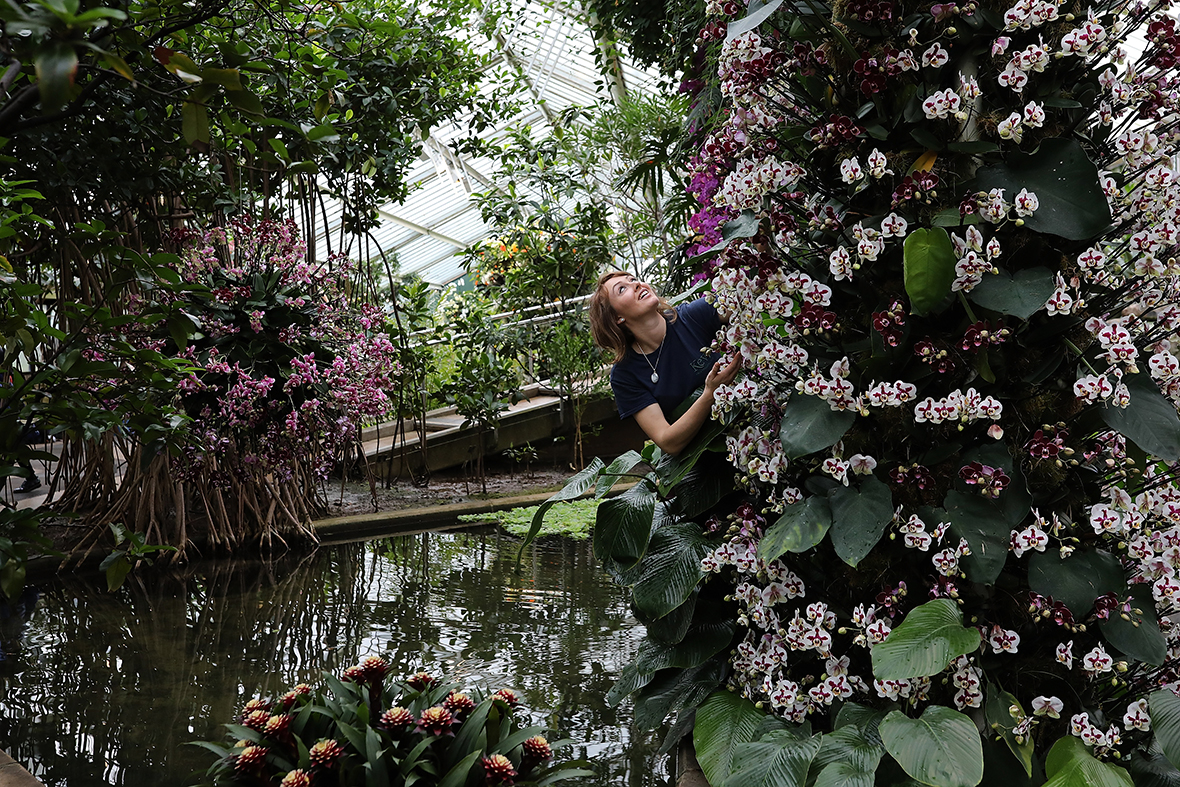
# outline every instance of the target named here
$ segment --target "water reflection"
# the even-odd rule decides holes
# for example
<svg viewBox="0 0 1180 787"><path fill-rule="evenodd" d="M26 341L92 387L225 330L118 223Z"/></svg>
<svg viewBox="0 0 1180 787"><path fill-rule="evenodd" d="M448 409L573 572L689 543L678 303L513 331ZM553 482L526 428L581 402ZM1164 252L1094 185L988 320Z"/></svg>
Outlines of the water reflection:
<svg viewBox="0 0 1180 787"><path fill-rule="evenodd" d="M181 571L133 577L118 595L102 593L97 577L67 578L29 596L0 619L0 745L48 786L186 784L210 756L184 742L220 736L219 729L249 697L279 692L300 681L315 682L323 670L339 671L368 655L383 654L406 676L424 664L442 664L458 681L515 688L549 724L584 742L580 754L598 763L602 773L591 784L655 787L669 784L666 761L653 755L654 743L630 727L630 708L608 709L602 699L635 650L640 634L629 614L625 597L598 570L588 545L561 540L537 544L525 558L520 575L513 572L516 541L495 535L430 534L322 549L311 555L274 562L240 560L196 563Z"/></svg>

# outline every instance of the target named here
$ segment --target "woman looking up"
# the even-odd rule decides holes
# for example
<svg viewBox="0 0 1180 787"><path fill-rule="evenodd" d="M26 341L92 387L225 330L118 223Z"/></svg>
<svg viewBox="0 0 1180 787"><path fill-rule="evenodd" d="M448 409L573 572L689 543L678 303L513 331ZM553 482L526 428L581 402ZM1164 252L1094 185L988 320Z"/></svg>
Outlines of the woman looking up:
<svg viewBox="0 0 1180 787"><path fill-rule="evenodd" d="M723 321L711 304L701 298L674 308L648 285L621 271L601 275L589 306L592 335L599 346L615 354L611 383L621 419L633 416L646 435L663 451L675 455L685 448L710 416L715 392L720 385L732 382L740 368L740 355L723 368L718 358L707 349ZM703 384L704 390L684 413L673 421L671 417L687 396Z"/></svg>

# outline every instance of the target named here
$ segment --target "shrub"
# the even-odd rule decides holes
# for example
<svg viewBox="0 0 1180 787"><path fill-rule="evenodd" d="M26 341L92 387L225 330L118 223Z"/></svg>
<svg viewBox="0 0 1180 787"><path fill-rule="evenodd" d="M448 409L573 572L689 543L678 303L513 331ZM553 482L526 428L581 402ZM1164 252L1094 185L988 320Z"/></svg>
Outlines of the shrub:
<svg viewBox="0 0 1180 787"><path fill-rule="evenodd" d="M337 677L325 673L323 688L300 684L277 699L253 699L244 706L237 723L225 725L233 745L204 742L195 743L215 753L219 758L206 772L203 785L275 785L295 787L314 785L409 785L459 787L463 785L544 785L593 773L582 768L584 761L557 761L553 754L571 741L548 742L543 727L525 725L528 715L512 690L464 692L422 671L403 682L388 681L388 662L372 656Z"/></svg>

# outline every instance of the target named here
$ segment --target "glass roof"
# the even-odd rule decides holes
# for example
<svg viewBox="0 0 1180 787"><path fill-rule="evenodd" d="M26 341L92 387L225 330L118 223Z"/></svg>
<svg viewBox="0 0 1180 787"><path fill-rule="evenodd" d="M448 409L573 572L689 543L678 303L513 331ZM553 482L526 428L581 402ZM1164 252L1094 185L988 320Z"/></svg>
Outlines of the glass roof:
<svg viewBox="0 0 1180 787"><path fill-rule="evenodd" d="M381 260L381 254L396 258L399 274L415 274L436 287L448 284L463 276L462 258L455 253L492 234L469 194L489 190L496 162L488 158L468 158L455 153L447 144L468 134L464 119L434 129L424 141L420 160L407 176L412 192L403 203L389 203L378 209L379 224L367 238L340 239L340 204L327 200L325 221L317 222L317 258L323 259L329 248L351 247L351 255L362 260ZM625 57L599 58L611 64L605 75L596 61L599 45L579 10L556 2L515 2L512 12L503 14L490 40L478 41L477 50L494 53L493 64L486 73L485 89L517 77L520 111L496 127L485 130L480 137L493 141L503 136L506 129L531 126L535 135L546 135L551 127L550 119L571 106L587 107L611 100L624 93L632 96L656 91L658 74L634 67Z"/></svg>

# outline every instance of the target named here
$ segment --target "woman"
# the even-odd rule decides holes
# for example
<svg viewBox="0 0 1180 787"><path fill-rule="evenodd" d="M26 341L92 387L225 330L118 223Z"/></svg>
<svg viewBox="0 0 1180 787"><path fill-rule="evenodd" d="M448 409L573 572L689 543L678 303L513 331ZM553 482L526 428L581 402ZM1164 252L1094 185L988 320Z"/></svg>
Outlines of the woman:
<svg viewBox="0 0 1180 787"><path fill-rule="evenodd" d="M592 333L598 345L616 354L610 379L621 419L633 415L644 432L661 450L675 455L685 448L710 416L715 392L720 385L732 382L740 368L740 355L723 368L718 358L707 349L723 322L714 308L703 298L674 308L647 284L626 273L615 271L601 276L589 306ZM703 392L680 417L671 418L686 397L703 383Z"/></svg>

